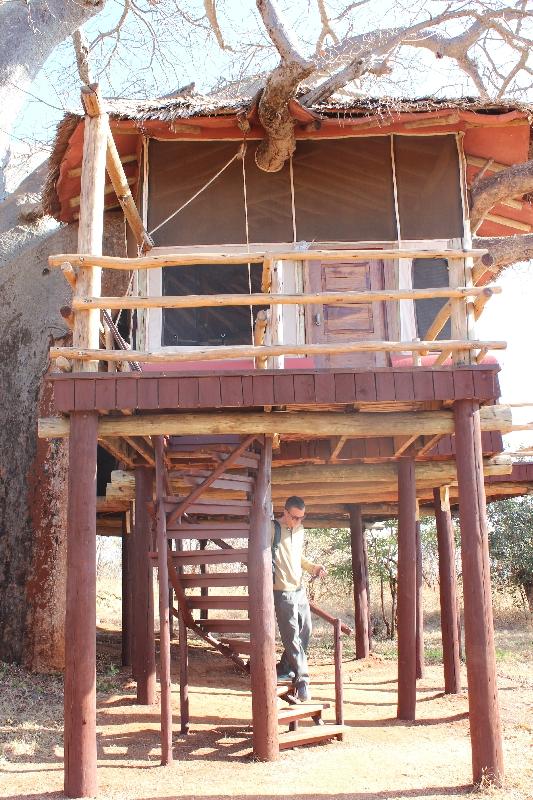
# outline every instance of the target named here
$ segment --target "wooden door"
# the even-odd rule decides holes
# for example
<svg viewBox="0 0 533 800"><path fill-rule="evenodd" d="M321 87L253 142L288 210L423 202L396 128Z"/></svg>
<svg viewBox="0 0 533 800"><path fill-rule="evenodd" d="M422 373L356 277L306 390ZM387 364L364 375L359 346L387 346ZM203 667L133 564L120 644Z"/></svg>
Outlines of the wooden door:
<svg viewBox="0 0 533 800"><path fill-rule="evenodd" d="M386 323L384 303L374 302L349 306L323 305L306 306L306 341L316 343L379 340L387 339ZM339 262L306 262L305 278L306 290L312 292L339 292L384 289L384 275L383 262L376 260L364 262ZM387 353L362 353L327 355L316 358L316 366L320 367L375 368L389 365Z"/></svg>

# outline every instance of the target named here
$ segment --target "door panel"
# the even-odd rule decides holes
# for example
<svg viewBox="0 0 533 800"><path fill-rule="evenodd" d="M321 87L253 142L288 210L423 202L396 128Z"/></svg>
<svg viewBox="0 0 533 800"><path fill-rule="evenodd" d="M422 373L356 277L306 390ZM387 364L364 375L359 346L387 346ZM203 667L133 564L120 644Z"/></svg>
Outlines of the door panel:
<svg viewBox="0 0 533 800"><path fill-rule="evenodd" d="M306 316L307 341L316 343L376 340L387 339L384 303L376 302L343 307L334 305L308 306ZM379 261L357 262L342 262L306 262L306 288L311 292L378 290L384 288L383 269L383 262ZM354 353L343 355L327 355L316 359L317 366L323 367L371 368L388 365L387 354L377 353Z"/></svg>

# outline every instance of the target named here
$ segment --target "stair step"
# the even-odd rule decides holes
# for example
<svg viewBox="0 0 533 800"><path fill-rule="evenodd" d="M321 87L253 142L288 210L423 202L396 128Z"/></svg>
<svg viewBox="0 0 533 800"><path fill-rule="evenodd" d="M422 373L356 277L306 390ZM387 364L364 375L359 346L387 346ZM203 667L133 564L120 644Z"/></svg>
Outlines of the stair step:
<svg viewBox="0 0 533 800"><path fill-rule="evenodd" d="M329 703L298 703L300 704L285 708L281 708L278 713L278 724L285 724L297 720L303 719L310 717L320 716L323 710L329 707Z"/></svg>
<svg viewBox="0 0 533 800"><path fill-rule="evenodd" d="M221 643L227 645L230 649L239 654L250 655L251 653L251 644L250 640L242 639L233 639L221 637Z"/></svg>
<svg viewBox="0 0 533 800"><path fill-rule="evenodd" d="M187 604L190 609L211 609L234 610L248 610L249 604L249 597L221 596L207 596L205 597L187 597Z"/></svg>
<svg viewBox="0 0 533 800"><path fill-rule="evenodd" d="M186 509L186 514L199 514L207 516L216 515L239 516L249 516L251 505L251 501L247 500L232 500L234 499L220 500L203 498L196 501ZM168 496L164 498L164 506L167 513L171 512L186 498Z"/></svg>
<svg viewBox="0 0 533 800"><path fill-rule="evenodd" d="M348 729L347 726L341 725L327 724L322 726L300 728L299 730L280 734L279 739L279 746L280 750L296 747L308 744L314 744L334 738L341 738Z"/></svg>
<svg viewBox="0 0 533 800"><path fill-rule="evenodd" d="M197 622L198 626L208 632L213 632L228 633L232 632L237 633L249 633L251 628L251 624L249 619L212 619L210 620L202 620Z"/></svg>
<svg viewBox="0 0 533 800"><path fill-rule="evenodd" d="M180 574L180 581L184 588L209 587L213 587L248 586L248 576L247 572L227 573L222 572L220 573L192 574Z"/></svg>
<svg viewBox="0 0 533 800"><path fill-rule="evenodd" d="M202 540L218 538L231 539L237 539L248 538L250 530L248 523L237 523L233 525L230 523L225 523L223 528L222 523L212 522L199 525L190 524L185 526L181 525L175 527L171 525L167 529L167 538L178 539L195 539Z"/></svg>
<svg viewBox="0 0 533 800"><path fill-rule="evenodd" d="M172 562L178 565L191 564L246 563L248 558L248 549L240 549L234 548L224 549L220 548L215 550L197 550L172 552Z"/></svg>

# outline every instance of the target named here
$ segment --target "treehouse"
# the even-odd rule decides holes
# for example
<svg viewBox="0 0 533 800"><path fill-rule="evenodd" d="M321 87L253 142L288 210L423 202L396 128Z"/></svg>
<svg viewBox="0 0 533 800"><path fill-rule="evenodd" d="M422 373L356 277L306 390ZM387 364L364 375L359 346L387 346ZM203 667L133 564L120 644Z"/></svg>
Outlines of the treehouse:
<svg viewBox="0 0 533 800"><path fill-rule="evenodd" d="M152 569L159 579L161 728L162 763L173 758L170 692L170 616L179 617L181 731L188 730L187 629L250 672L254 754L261 759L274 760L281 749L344 736L339 638L350 629L315 607L332 624L337 659L335 725L297 725L306 717L320 724L323 707L278 705L289 689L276 685L269 521L292 493L305 497L308 527L351 527L357 657L369 655L369 629L364 524L398 515L398 718L416 719L416 681L423 667L417 539L419 513L435 513L439 539L445 691L460 691L451 506L460 508L464 609L474 781L503 776L495 671L485 508L486 498L521 494L533 476L502 455L502 433L513 426L509 409L499 405L497 354L506 343L476 338L475 323L498 288L492 281L497 268L486 249L472 243L467 189L475 176L527 160L531 123L526 107L449 101L369 102L344 100L307 109L292 100L296 150L282 168L270 173L256 166L257 147L268 147L253 99L188 96L152 101L101 101L95 87L83 90L86 116L68 115L60 126L45 195L47 209L63 223L79 223L78 252L50 258L73 287L72 305L61 311L72 327L72 344L50 349L58 369L52 376L57 417L39 421L41 437L69 437L70 458L65 707L65 788L70 796L88 796L96 790L95 710L95 533L123 531L121 515L135 507L134 524L124 538L131 606L132 658L139 703L155 702L155 671ZM522 197L497 206L484 216L477 236L491 237L532 230L533 207ZM122 208L127 225L123 258L102 255L103 213ZM107 490L96 496L96 469ZM120 293L101 293L104 284L123 287ZM177 605L169 604L169 582Z"/></svg>

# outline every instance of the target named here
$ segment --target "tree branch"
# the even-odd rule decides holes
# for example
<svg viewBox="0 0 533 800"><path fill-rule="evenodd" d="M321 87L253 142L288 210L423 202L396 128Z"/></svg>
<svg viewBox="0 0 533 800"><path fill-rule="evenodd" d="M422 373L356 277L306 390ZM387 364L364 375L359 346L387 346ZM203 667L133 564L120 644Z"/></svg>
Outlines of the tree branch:
<svg viewBox="0 0 533 800"><path fill-rule="evenodd" d="M533 233L500 237L474 237L473 242L473 247L478 248L484 248L488 250L493 259L493 264L486 270L498 275L504 268L513 264L533 259Z"/></svg>
<svg viewBox="0 0 533 800"><path fill-rule="evenodd" d="M477 231L485 216L494 205L507 199L518 197L533 191L533 159L524 163L515 165L494 174L475 179L470 189L470 216L472 231Z"/></svg>
<svg viewBox="0 0 533 800"><path fill-rule="evenodd" d="M220 49L225 50L231 50L225 43L218 20L215 0L204 0L204 8L206 17L219 45Z"/></svg>
<svg viewBox="0 0 533 800"><path fill-rule="evenodd" d="M308 62L300 52L295 39L292 34L286 27L283 21L282 15L277 4L277 0L256 0L256 4L264 25L266 32L276 48L280 56L283 63L292 63L308 67Z"/></svg>
<svg viewBox="0 0 533 800"><path fill-rule="evenodd" d="M89 45L83 29L80 26L72 35L73 44L75 53L78 72L82 83L86 85L93 83L93 79L89 61Z"/></svg>

